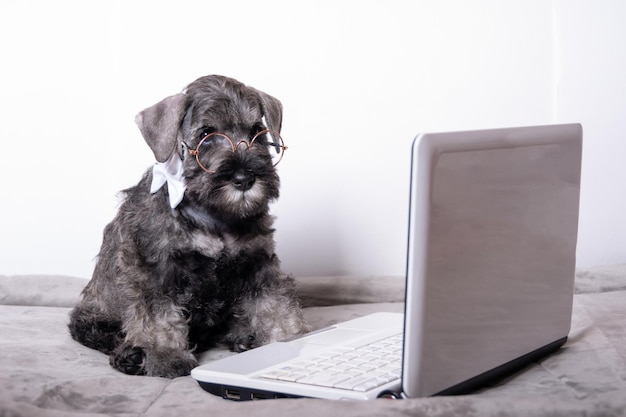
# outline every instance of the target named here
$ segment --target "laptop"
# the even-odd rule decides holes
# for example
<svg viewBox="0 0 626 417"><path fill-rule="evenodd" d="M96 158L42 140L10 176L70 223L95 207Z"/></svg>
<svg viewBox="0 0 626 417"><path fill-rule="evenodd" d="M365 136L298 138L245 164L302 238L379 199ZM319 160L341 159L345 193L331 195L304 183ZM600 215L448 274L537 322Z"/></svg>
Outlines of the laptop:
<svg viewBox="0 0 626 417"><path fill-rule="evenodd" d="M426 134L416 136L412 149L405 307L404 313L381 312L331 326L290 341L275 343L199 366L190 373L205 390L227 399L240 400L299 397L363 400L381 397L409 398L470 392L524 367L559 348L566 340L570 329L575 269L582 145L582 127L578 124L555 125Z"/></svg>

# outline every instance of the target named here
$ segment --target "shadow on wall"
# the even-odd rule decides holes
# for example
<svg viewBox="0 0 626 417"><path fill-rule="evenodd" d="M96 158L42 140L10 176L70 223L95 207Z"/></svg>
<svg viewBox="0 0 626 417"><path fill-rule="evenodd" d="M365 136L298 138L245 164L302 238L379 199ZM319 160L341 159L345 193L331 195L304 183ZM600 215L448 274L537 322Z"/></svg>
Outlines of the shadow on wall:
<svg viewBox="0 0 626 417"><path fill-rule="evenodd" d="M296 224L290 223L295 219L289 218L282 220L279 216L275 222L277 247L276 251L282 263L282 270L286 273L301 276L346 275L348 272L344 261L343 244L340 234L340 230L331 219L333 218L330 209L323 213L318 210L314 213L303 213L300 219L305 219ZM299 237L295 240L293 235L296 230Z"/></svg>

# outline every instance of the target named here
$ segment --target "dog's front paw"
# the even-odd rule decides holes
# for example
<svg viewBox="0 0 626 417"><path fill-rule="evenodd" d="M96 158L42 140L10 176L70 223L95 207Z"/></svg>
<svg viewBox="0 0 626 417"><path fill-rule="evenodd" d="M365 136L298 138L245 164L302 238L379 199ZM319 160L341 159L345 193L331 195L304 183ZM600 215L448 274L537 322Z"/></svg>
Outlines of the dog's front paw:
<svg viewBox="0 0 626 417"><path fill-rule="evenodd" d="M145 354L143 349L136 346L126 345L122 345L112 353L110 357L110 363L113 368L130 375L145 375L144 363L145 359Z"/></svg>
<svg viewBox="0 0 626 417"><path fill-rule="evenodd" d="M168 378L174 378L189 375L192 369L198 365L197 361L192 352L169 349L163 349L165 350L147 351L146 360L144 365L145 371L145 375L150 376L156 376Z"/></svg>
<svg viewBox="0 0 626 417"><path fill-rule="evenodd" d="M228 347L231 351L238 352L242 352L264 345L263 340L253 334L246 333L242 334L239 334L231 332L223 341Z"/></svg>
<svg viewBox="0 0 626 417"><path fill-rule="evenodd" d="M264 344L258 337L253 335L249 335L241 340L236 341L233 346L235 351L241 352L252 349L260 346Z"/></svg>
<svg viewBox="0 0 626 417"><path fill-rule="evenodd" d="M112 367L124 373L132 375L140 375L172 378L189 375L192 369L197 366L197 361L191 352L168 349L160 350L153 350L131 345L121 345L110 357L110 363Z"/></svg>

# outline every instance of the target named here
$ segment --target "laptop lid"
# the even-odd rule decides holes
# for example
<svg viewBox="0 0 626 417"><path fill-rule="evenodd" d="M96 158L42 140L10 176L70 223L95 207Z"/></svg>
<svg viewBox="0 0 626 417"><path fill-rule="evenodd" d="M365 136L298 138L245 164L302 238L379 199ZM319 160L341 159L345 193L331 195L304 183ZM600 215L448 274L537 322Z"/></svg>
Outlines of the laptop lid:
<svg viewBox="0 0 626 417"><path fill-rule="evenodd" d="M410 208L403 372L403 393L410 398L445 392L524 356L564 342L570 326L575 268L582 144L582 127L578 124L544 126L418 135L413 145Z"/></svg>

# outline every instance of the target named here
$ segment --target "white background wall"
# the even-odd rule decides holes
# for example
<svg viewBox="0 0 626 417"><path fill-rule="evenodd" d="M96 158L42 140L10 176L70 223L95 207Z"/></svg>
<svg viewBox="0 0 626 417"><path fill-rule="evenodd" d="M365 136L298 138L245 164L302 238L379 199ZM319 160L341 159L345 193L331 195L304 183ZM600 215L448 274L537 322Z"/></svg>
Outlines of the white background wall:
<svg viewBox="0 0 626 417"><path fill-rule="evenodd" d="M337 274L404 274L408 199L409 152L412 139L420 131L467 129L577 121L584 124L585 140L579 243L579 265L626 262L626 144L624 132L626 115L626 3L617 0L421 1L320 0L313 2L236 0L226 1L29 1L8 0L0 3L0 171L2 204L0 210L0 274L51 273L90 277L104 225L112 219L117 208L116 192L134 184L154 160L133 122L136 112L179 90L199 76L212 73L229 75L278 97L285 107L283 135L290 149L280 168L283 186L281 199L275 204L278 250L285 270L299 275Z"/></svg>

